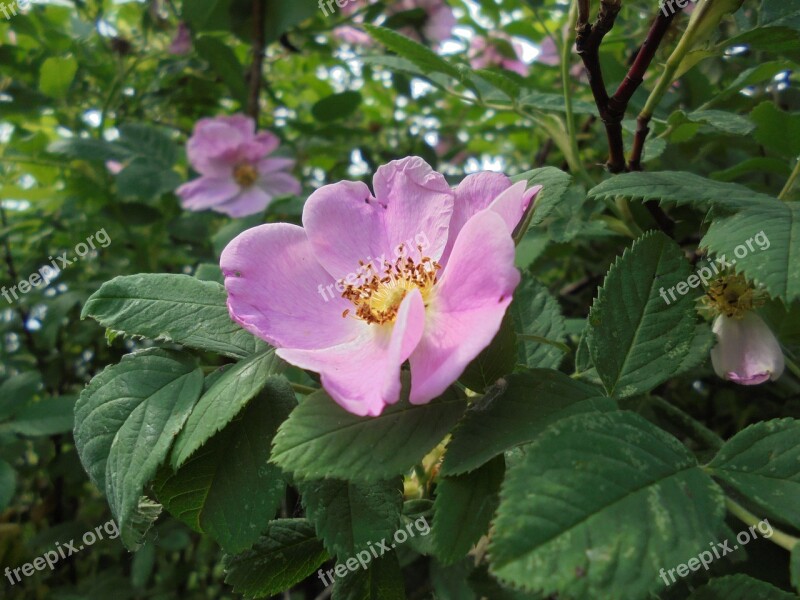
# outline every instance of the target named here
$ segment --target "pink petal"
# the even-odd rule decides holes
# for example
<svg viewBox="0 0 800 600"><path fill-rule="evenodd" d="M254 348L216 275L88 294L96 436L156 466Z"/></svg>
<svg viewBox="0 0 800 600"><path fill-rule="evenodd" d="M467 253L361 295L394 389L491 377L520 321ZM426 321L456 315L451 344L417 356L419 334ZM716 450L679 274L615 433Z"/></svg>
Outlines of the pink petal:
<svg viewBox="0 0 800 600"><path fill-rule="evenodd" d="M348 411L359 416L379 416L386 405L395 403L399 400L401 388L400 377L401 366L419 342L425 325L425 308L419 290L414 290L406 296L401 305L394 324L385 326L369 326L358 339L338 346L317 350L279 349L277 355L296 366L320 373L322 385L335 401Z"/></svg>
<svg viewBox="0 0 800 600"><path fill-rule="evenodd" d="M257 214L263 212L272 201L273 196L257 186L253 186L244 189L234 198L225 203L212 207L217 211L226 214L234 218L239 218Z"/></svg>
<svg viewBox="0 0 800 600"><path fill-rule="evenodd" d="M742 318L738 319L720 315L714 320L713 331L717 336L719 342L711 351L712 364L718 376L742 385L758 385L771 379L776 381L782 374L785 367L785 361L780 344L768 326L756 313L746 312Z"/></svg>
<svg viewBox="0 0 800 600"><path fill-rule="evenodd" d="M391 261L399 255L399 246L404 243L408 255L414 256L418 245L423 246L424 254L435 260L439 258L446 242L449 221L452 213L453 195L443 177L433 171L421 158L412 158L394 162L378 169L374 181L377 201L363 183L343 182L323 187L313 193L306 203L303 215L303 223L318 259L335 278L340 279L357 270L360 262L366 263L381 257Z"/></svg>
<svg viewBox="0 0 800 600"><path fill-rule="evenodd" d="M373 181L376 198L379 204L385 206L384 224L390 248L394 250L398 245L417 238L423 239L427 242L424 254L434 260L440 259L446 243L454 202L454 195L443 176L435 171L420 157L410 157L394 161L378 168Z"/></svg>
<svg viewBox="0 0 800 600"><path fill-rule="evenodd" d="M288 158L277 157L275 158L268 158L260 160L257 164L257 171L261 174L272 173L278 171L285 171L290 170L294 167L296 160Z"/></svg>
<svg viewBox="0 0 800 600"><path fill-rule="evenodd" d="M300 194L302 188L300 182L294 177L288 173L280 172L267 173L261 176L258 182L258 187L270 195L274 197L289 195L296 195Z"/></svg>
<svg viewBox="0 0 800 600"><path fill-rule="evenodd" d="M186 209L194 211L200 211L211 208L224 203L237 196L240 188L230 176L224 178L202 177L182 185L176 190L176 194L180 197L182 206Z"/></svg>
<svg viewBox="0 0 800 600"><path fill-rule="evenodd" d="M248 331L275 346L307 349L320 348L344 343L355 339L369 326L355 319L342 317L342 313L353 306L332 287L333 282L330 276L315 259L310 245L303 229L295 225L280 223L262 225L248 230L236 237L223 251L220 262L228 295L228 305L231 317Z"/></svg>
<svg viewBox="0 0 800 600"><path fill-rule="evenodd" d="M514 267L515 246L506 225L499 215L487 210L469 220L462 230L456 242L450 259L427 307L425 331L422 339L410 359L412 378L411 403L423 404L438 396L461 375L469 363L490 343L499 330L504 314L512 299L513 292L520 280L520 274Z"/></svg>
<svg viewBox="0 0 800 600"><path fill-rule="evenodd" d="M534 198L541 190L543 186L536 186L526 190L527 182L523 181L516 183L509 188L492 201L488 209L502 216L510 234L513 234L515 230L522 220L531 203Z"/></svg>

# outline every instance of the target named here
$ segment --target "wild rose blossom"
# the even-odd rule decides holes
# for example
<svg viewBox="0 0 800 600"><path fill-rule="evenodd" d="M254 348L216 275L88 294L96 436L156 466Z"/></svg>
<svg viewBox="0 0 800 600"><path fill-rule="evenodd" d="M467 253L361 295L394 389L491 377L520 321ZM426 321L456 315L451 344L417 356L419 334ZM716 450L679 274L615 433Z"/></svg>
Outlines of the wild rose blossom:
<svg viewBox="0 0 800 600"><path fill-rule="evenodd" d="M475 69L484 69L490 67L498 67L515 72L524 77L528 75L528 65L522 61L523 48L519 43L514 41L507 35L501 32L495 32L488 37L476 36L471 39L468 55L471 66ZM513 57L509 55L513 52Z"/></svg>
<svg viewBox="0 0 800 600"><path fill-rule="evenodd" d="M287 172L294 164L293 160L285 158L265 158L277 149L280 143L279 138L270 132L256 133L254 119L240 114L199 120L187 145L187 153L190 164L202 177L180 186L176 192L181 199L183 207L189 210L198 211L209 209L235 217L242 217L262 212L276 196L301 193L300 182Z"/></svg>
<svg viewBox="0 0 800 600"><path fill-rule="evenodd" d="M278 355L293 365L320 373L323 387L345 410L358 415L379 415L386 405L399 401L401 365L408 359L411 371L410 402L423 405L444 392L496 334L521 276L514 266L515 250L512 233L541 187L526 190L525 181L513 185L503 174L483 173L468 176L455 190L421 158L411 157L380 167L373 178L374 196L364 183L346 181L319 188L305 203L301 227L290 224L265 224L242 233L224 249L221 260L231 317L249 331L276 347ZM320 289L336 289L345 291L321 299Z"/></svg>
<svg viewBox="0 0 800 600"><path fill-rule="evenodd" d="M190 29L185 22L181 21L178 26L177 31L168 49L168 52L174 55L185 55L192 51L192 41Z"/></svg>
<svg viewBox="0 0 800 600"><path fill-rule="evenodd" d="M452 9L445 0L399 0L390 6L388 13L393 14L422 8L426 15L426 19L421 29L425 39L430 42L442 42L450 37L457 21ZM419 36L413 28L404 28L401 32L418 40Z"/></svg>
<svg viewBox="0 0 800 600"><path fill-rule="evenodd" d="M398 0L387 7L387 14L391 15L418 9L422 9L425 13L425 20L421 28L421 32L425 40L421 39L418 31L413 27L406 27L399 29L401 33L415 40L438 43L449 38L457 21L451 8L445 0ZM372 38L365 32L357 27L351 26L342 26L334 29L333 35L346 43L363 46L373 45ZM364 7L362 3L352 2L341 8L343 14L350 14Z"/></svg>
<svg viewBox="0 0 800 600"><path fill-rule="evenodd" d="M718 336L718 344L711 352L712 364L717 375L722 378L743 385L758 385L770 380L776 380L782 375L785 365L784 357L779 343L775 336L764 321L755 312L746 312L739 318L721 314L714 320L713 331Z"/></svg>

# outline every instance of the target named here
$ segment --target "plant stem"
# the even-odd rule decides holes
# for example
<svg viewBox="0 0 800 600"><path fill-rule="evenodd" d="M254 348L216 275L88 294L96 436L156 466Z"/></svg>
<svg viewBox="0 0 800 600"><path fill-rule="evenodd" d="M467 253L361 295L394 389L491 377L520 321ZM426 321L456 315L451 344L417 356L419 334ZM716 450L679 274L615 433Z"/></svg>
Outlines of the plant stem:
<svg viewBox="0 0 800 600"><path fill-rule="evenodd" d="M573 108L572 89L569 72L570 68L571 43L572 39L571 33L574 29L577 22L578 14L578 7L577 3L573 3L569 13L568 22L568 27L564 29L561 50L561 73L566 116L566 125L570 143L571 153L579 160L579 153Z"/></svg>
<svg viewBox="0 0 800 600"><path fill-rule="evenodd" d="M726 496L725 501L726 507L730 513L749 526L754 527L762 521L738 503ZM791 552L800 539L796 538L779 530L772 525L773 534L768 539L777 545Z"/></svg>
<svg viewBox="0 0 800 600"><path fill-rule="evenodd" d="M319 389L292 382L290 382L291 386L293 390L301 394L308 395L317 391Z"/></svg>
<svg viewBox="0 0 800 600"><path fill-rule="evenodd" d="M797 181L800 176L800 157L798 157L797 163L785 186L781 192L778 197L780 200L787 201L790 193Z"/></svg>

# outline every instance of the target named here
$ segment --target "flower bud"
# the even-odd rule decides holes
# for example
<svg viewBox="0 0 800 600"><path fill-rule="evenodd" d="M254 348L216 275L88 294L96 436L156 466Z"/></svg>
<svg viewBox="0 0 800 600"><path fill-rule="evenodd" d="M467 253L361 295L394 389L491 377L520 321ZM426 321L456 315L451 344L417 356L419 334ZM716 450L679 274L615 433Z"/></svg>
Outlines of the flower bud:
<svg viewBox="0 0 800 600"><path fill-rule="evenodd" d="M742 385L757 385L770 380L776 380L782 375L784 368L784 357L778 340L763 320L755 312L747 312L739 318L731 317L721 314L714 320L713 331L717 336L719 342L711 351L712 364L717 375L724 379Z"/></svg>

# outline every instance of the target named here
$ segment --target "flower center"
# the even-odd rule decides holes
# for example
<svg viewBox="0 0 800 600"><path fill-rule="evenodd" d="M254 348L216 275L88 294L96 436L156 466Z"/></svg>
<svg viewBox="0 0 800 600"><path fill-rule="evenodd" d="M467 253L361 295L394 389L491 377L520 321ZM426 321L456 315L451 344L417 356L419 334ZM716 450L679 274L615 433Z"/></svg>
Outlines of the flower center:
<svg viewBox="0 0 800 600"><path fill-rule="evenodd" d="M234 167L233 176L238 185L245 187L250 187L258 180L258 171L254 166L248 163L241 163Z"/></svg>
<svg viewBox="0 0 800 600"><path fill-rule="evenodd" d="M341 281L345 288L342 297L351 301L355 307L356 317L368 323L381 325L394 322L402 302L408 293L419 288L426 306L430 292L437 280L437 271L441 268L439 264L427 257L422 258L419 264L409 257L401 257L394 263L385 261L379 269L375 268L371 262L366 265L362 263L359 270L359 282L351 285ZM344 317L350 312L345 311Z"/></svg>
<svg viewBox="0 0 800 600"><path fill-rule="evenodd" d="M731 318L741 319L745 313L764 304L763 294L749 286L743 275L739 274L721 277L711 283L706 295L703 299L704 303L708 306L717 314L723 314Z"/></svg>

